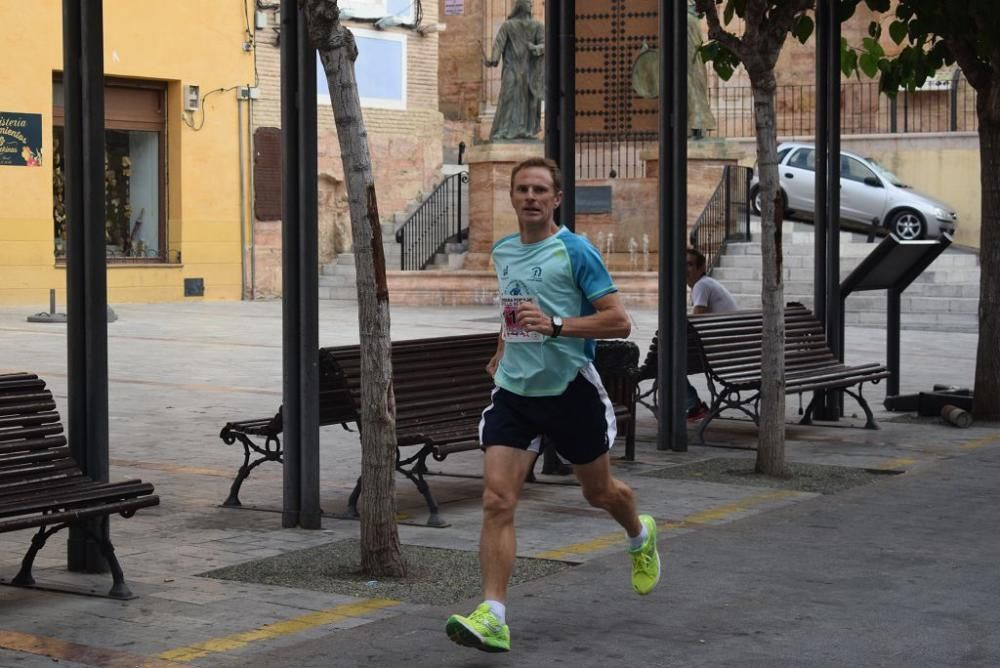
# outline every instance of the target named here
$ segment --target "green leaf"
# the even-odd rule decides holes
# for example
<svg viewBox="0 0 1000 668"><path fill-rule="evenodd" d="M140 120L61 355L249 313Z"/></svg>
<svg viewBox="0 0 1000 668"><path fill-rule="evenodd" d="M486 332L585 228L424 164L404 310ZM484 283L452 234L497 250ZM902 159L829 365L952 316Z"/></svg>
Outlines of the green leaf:
<svg viewBox="0 0 1000 668"><path fill-rule="evenodd" d="M860 69L870 78L874 78L879 71L878 63L878 59L874 57L871 53L864 53L860 56L859 63Z"/></svg>
<svg viewBox="0 0 1000 668"><path fill-rule="evenodd" d="M725 60L718 59L713 62L713 66L716 73L722 81L728 81L734 75L734 68Z"/></svg>
<svg viewBox="0 0 1000 668"><path fill-rule="evenodd" d="M881 24L875 21L871 21L869 25L868 32L872 38L877 39L881 36L882 31Z"/></svg>
<svg viewBox="0 0 1000 668"><path fill-rule="evenodd" d="M890 38L893 40L896 45L901 44L906 39L908 32L907 22L897 20L892 22L889 27Z"/></svg>
<svg viewBox="0 0 1000 668"><path fill-rule="evenodd" d="M729 0L726 5L724 10L723 17L723 21L724 25L728 25L733 19L735 14L735 0Z"/></svg>
<svg viewBox="0 0 1000 668"><path fill-rule="evenodd" d="M858 67L858 58L857 53L850 49L841 49L841 70L845 76L850 76Z"/></svg>
<svg viewBox="0 0 1000 668"><path fill-rule="evenodd" d="M885 54L884 50L878 42L870 37L865 37L863 40L864 49L877 60L883 58Z"/></svg>
<svg viewBox="0 0 1000 668"><path fill-rule="evenodd" d="M800 43L805 44L814 31L815 25L814 20L807 14L801 14L794 19L792 29L792 33Z"/></svg>

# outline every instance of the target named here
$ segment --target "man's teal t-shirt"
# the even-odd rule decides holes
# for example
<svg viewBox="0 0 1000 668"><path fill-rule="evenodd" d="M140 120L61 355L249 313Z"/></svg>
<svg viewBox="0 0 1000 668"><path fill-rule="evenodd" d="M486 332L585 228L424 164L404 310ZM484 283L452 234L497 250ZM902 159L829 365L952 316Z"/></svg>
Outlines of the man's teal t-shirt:
<svg viewBox="0 0 1000 668"><path fill-rule="evenodd" d="M617 290L596 248L587 240L561 226L557 233L541 241L529 244L522 243L518 233L500 239L492 248L492 258L497 274L501 296L535 296L543 313L565 318L590 315L597 312L591 302ZM545 337L540 341L505 343L504 354L494 378L496 386L522 396L553 396L562 394L581 369L593 361L595 348L594 340L562 336L554 338Z"/></svg>

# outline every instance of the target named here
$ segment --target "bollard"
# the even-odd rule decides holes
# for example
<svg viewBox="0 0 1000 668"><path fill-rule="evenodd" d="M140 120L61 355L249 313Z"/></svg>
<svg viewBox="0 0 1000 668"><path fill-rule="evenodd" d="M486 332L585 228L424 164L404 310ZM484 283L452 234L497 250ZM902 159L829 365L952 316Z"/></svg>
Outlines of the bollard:
<svg viewBox="0 0 1000 668"><path fill-rule="evenodd" d="M942 407L941 416L947 422L955 426L962 428L969 428L974 420L969 412L953 405L948 404Z"/></svg>

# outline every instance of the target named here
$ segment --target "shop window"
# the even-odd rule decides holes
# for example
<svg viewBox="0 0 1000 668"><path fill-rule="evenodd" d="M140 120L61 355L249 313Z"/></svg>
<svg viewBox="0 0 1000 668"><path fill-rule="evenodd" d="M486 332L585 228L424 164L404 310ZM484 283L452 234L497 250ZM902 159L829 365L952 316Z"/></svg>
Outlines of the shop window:
<svg viewBox="0 0 1000 668"><path fill-rule="evenodd" d="M166 248L165 175L166 160L164 86L156 83L107 80L105 90L105 242L109 263L159 263L180 261L178 257L169 253ZM65 174L63 155L64 141L64 108L61 82L56 80L53 92L53 143L54 163L53 176L55 252L57 259L64 257L66 249Z"/></svg>
<svg viewBox="0 0 1000 668"><path fill-rule="evenodd" d="M355 72L361 104L366 107L406 110L406 71L407 43L405 33L384 33L361 29L353 29L358 49L358 57L355 63ZM320 103L329 104L330 100L328 84L322 64L317 55L317 90Z"/></svg>

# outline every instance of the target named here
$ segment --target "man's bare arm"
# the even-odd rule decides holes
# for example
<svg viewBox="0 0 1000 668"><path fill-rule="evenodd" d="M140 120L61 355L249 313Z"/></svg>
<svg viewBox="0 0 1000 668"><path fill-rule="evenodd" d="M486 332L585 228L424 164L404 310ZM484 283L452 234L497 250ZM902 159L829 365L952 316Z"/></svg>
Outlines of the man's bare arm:
<svg viewBox="0 0 1000 668"><path fill-rule="evenodd" d="M491 377L495 376L499 363L503 356L504 348L504 340L503 340L502 331L498 338L498 343L496 352L489 362L486 368Z"/></svg>
<svg viewBox="0 0 1000 668"><path fill-rule="evenodd" d="M575 317L564 317L560 336L583 338L624 338L629 336L631 329L631 321L625 309L619 294L615 292L603 296L592 302L597 312L591 315ZM551 316L560 314L545 314L535 303L525 302L518 305L517 321L520 326L529 331L539 332L550 337L553 332Z"/></svg>

